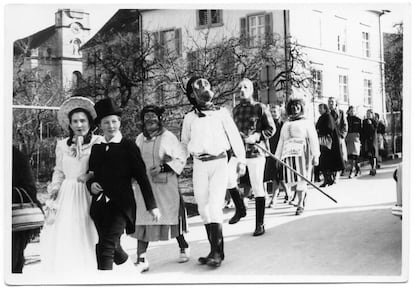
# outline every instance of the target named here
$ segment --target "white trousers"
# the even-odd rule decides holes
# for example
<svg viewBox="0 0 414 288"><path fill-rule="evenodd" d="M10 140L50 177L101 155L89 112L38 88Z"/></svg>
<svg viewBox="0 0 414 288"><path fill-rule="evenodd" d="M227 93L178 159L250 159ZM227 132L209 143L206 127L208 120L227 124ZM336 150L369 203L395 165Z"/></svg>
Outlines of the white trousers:
<svg viewBox="0 0 414 288"><path fill-rule="evenodd" d="M222 209L225 196L228 178L228 171L227 158L218 159L204 162L194 158L193 171L193 182L194 196L198 205L198 210L202 220L205 224L212 223L223 223L223 213Z"/></svg>
<svg viewBox="0 0 414 288"><path fill-rule="evenodd" d="M263 182L265 166L265 157L259 157L261 156L254 158L248 158L246 159L248 171L249 173L249 177L254 195L256 197L265 197L264 183Z"/></svg>
<svg viewBox="0 0 414 288"><path fill-rule="evenodd" d="M227 189L237 188L238 183L237 182L238 179L237 168L238 161L237 158L233 157L231 157L228 163L228 178Z"/></svg>

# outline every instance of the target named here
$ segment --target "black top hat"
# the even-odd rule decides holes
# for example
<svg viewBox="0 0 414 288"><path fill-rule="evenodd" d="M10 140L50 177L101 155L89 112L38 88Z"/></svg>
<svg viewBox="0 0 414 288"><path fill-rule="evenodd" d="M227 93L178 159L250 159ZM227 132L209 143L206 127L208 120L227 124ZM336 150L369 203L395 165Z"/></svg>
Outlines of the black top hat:
<svg viewBox="0 0 414 288"><path fill-rule="evenodd" d="M106 98L99 101L95 104L95 108L97 115L97 116L94 123L99 124L102 118L103 118L110 115L114 115L121 116L122 112L120 109L113 100L112 98Z"/></svg>

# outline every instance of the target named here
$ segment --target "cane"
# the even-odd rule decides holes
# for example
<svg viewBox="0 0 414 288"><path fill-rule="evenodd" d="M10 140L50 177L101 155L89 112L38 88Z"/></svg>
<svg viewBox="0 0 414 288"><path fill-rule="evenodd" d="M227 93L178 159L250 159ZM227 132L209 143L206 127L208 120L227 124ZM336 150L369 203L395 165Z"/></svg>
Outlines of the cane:
<svg viewBox="0 0 414 288"><path fill-rule="evenodd" d="M279 163L294 173L299 176L305 181L317 190L334 202L337 203L337 201L329 195L327 194L309 180L304 176L288 165L284 162L279 159L269 151L262 147L256 143L254 143L255 146L260 149L271 157ZM239 133L244 137L246 137L247 136L242 133Z"/></svg>

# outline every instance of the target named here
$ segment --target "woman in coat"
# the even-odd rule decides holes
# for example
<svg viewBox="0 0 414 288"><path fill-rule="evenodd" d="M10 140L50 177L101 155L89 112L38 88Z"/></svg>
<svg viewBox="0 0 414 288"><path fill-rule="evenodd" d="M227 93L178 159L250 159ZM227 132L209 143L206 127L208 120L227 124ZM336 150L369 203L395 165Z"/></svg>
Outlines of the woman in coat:
<svg viewBox="0 0 414 288"><path fill-rule="evenodd" d="M153 105L149 105L144 107L141 113L141 121L143 125L143 132L136 138L136 143L140 150L145 164L156 202L162 215L158 222L154 221L152 216L146 210L144 206L144 202L138 185L134 184L135 195L137 202L136 233L133 236L137 238L137 266L139 271L142 272L149 270L149 264L146 257L147 248L150 241L163 241L172 238L176 238L180 249L178 262L183 263L189 261L189 247L183 235L186 230L186 219L184 203L180 194L178 187L178 176L183 170L186 163L186 153L183 147L175 135L163 127L162 116L164 109Z"/></svg>
<svg viewBox="0 0 414 288"><path fill-rule="evenodd" d="M353 169L355 166L355 177L360 173L360 168L358 162L360 154L361 146L360 136L362 127L362 123L360 118L354 115L354 107L350 106L347 111L348 117L347 115L348 127L348 133L346 137L346 141L348 156L351 166L348 178L352 178Z"/></svg>
<svg viewBox="0 0 414 288"><path fill-rule="evenodd" d="M371 109L368 109L366 113L366 119L363 120L362 127L362 133L361 137L364 157L368 159L371 165L371 169L369 174L372 176L376 176L377 158L378 148L377 145L378 144L377 137L377 128L378 124L376 120L374 119L374 115Z"/></svg>
<svg viewBox="0 0 414 288"><path fill-rule="evenodd" d="M322 173L324 177L324 181L320 187L328 186L334 184L335 179L334 175L336 171L342 171L345 167L340 148L339 136L338 132L337 127L333 118L329 112L328 105L321 103L323 104L319 104L319 110L320 116L316 124L316 128L318 135L321 154L319 160L319 168Z"/></svg>
<svg viewBox="0 0 414 288"><path fill-rule="evenodd" d="M304 117L304 110L305 106L303 99L290 99L287 104L286 109L288 116L288 120L282 127L280 138L276 151L275 156L283 161L309 180L311 177L312 166L318 166L320 152L317 133L313 122ZM286 183L290 185L292 188L296 188L296 193L298 197L298 202L296 215L302 214L304 210L307 187L307 183L301 177L284 167L283 177Z"/></svg>

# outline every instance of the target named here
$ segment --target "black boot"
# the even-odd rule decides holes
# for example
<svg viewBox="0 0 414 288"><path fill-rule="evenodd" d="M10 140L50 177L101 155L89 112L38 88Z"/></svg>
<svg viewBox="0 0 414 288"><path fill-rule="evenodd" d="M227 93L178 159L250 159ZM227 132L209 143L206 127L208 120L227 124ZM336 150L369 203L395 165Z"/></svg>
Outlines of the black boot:
<svg viewBox="0 0 414 288"><path fill-rule="evenodd" d="M257 197L255 198L256 218L256 228L253 234L253 236L259 236L264 234L265 232L264 223L265 203L265 197Z"/></svg>
<svg viewBox="0 0 414 288"><path fill-rule="evenodd" d="M355 176L357 176L361 174L361 170L359 165L357 161L355 163L355 168L356 172L355 170Z"/></svg>
<svg viewBox="0 0 414 288"><path fill-rule="evenodd" d="M211 223L210 230L211 228L211 237L212 249L213 253L212 253L211 257L209 257L206 264L212 267L217 267L221 266L222 259L223 261L224 259L224 247L222 231L222 224L220 223Z"/></svg>
<svg viewBox="0 0 414 288"><path fill-rule="evenodd" d="M243 200L237 188L231 188L233 189L229 189L229 191L235 205L235 215L229 220L229 224L234 224L238 222L239 222L240 219L246 216L246 208L244 204Z"/></svg>
<svg viewBox="0 0 414 288"><path fill-rule="evenodd" d="M212 250L213 250L211 238L211 224L213 223L209 223L204 225L207 233L208 238L210 245L210 250L209 254L205 257L199 257L198 262L199 260L199 263L204 265L205 264L207 263L208 258L212 256Z"/></svg>

